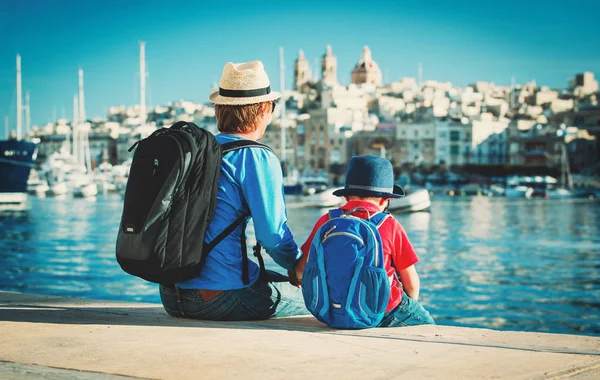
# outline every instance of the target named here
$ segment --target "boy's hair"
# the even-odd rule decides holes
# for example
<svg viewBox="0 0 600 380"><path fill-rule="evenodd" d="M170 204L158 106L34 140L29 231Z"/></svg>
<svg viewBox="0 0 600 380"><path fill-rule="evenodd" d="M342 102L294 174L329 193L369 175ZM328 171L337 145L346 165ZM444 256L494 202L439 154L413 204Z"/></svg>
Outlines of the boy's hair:
<svg viewBox="0 0 600 380"><path fill-rule="evenodd" d="M366 196L352 195L347 195L348 200L364 200L376 202L380 202L378 201L385 198L379 197Z"/></svg>
<svg viewBox="0 0 600 380"><path fill-rule="evenodd" d="M257 127L257 121L260 116L263 103L272 103L270 102L263 102L246 105L225 105L215 104L215 114L217 121L217 127L220 133L247 133L254 132Z"/></svg>

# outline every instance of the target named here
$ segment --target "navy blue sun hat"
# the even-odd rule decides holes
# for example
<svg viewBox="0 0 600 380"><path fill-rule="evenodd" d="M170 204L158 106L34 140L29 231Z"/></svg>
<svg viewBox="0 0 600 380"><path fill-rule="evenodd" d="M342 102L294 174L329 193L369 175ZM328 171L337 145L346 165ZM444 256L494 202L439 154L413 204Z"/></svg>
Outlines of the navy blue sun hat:
<svg viewBox="0 0 600 380"><path fill-rule="evenodd" d="M392 164L389 160L372 155L361 156L353 157L350 162L346 177L345 187L337 190L332 193L336 196L347 196L351 195L368 197L391 198L399 198L405 195L404 191L400 186L394 185L394 176Z"/></svg>

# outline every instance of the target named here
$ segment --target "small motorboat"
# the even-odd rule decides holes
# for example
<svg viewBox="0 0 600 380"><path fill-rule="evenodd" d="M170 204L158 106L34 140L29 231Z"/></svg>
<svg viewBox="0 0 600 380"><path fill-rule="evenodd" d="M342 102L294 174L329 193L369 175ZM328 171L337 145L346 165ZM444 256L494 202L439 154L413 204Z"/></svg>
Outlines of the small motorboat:
<svg viewBox="0 0 600 380"><path fill-rule="evenodd" d="M427 189L419 188L417 189L406 187L404 189L406 194L404 197L392 199L390 200L388 210L395 213L406 213L424 211L428 210L431 205L431 201L429 193Z"/></svg>

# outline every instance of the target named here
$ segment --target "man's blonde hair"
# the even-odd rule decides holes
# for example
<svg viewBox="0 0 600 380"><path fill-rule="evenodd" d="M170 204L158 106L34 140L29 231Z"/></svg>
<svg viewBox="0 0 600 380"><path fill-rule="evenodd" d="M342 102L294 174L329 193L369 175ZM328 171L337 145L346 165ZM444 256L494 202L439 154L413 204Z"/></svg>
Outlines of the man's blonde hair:
<svg viewBox="0 0 600 380"><path fill-rule="evenodd" d="M269 104L273 102L263 102L246 105L223 105L215 104L215 116L217 120L217 127L220 132L225 133L249 133L253 132L257 129L258 125L257 123L262 111L263 104Z"/></svg>

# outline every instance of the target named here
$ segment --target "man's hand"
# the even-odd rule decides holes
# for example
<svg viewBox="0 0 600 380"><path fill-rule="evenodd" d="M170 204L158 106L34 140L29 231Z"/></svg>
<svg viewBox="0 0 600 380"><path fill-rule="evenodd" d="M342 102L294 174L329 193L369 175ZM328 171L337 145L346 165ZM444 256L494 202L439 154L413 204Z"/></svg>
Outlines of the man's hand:
<svg viewBox="0 0 600 380"><path fill-rule="evenodd" d="M291 269L293 270L288 270L288 274L289 280L291 284L297 287L300 287L301 285L301 279L298 279L295 269Z"/></svg>
<svg viewBox="0 0 600 380"><path fill-rule="evenodd" d="M293 270L288 270L288 274L290 278L290 283L295 286L300 287L302 283L302 278L305 266L307 261L307 257L303 254L296 262Z"/></svg>

